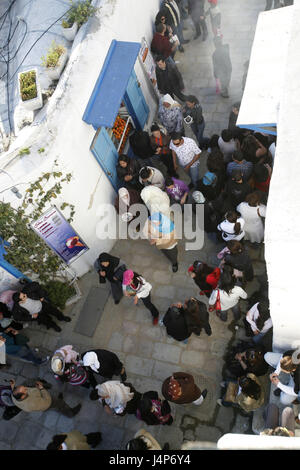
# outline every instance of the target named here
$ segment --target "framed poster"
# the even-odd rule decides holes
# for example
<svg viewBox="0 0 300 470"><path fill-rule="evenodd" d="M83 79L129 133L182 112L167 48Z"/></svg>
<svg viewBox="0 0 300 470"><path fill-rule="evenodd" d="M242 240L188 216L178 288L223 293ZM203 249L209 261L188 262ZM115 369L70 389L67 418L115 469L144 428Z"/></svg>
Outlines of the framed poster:
<svg viewBox="0 0 300 470"><path fill-rule="evenodd" d="M155 68L156 70L156 65L147 42L145 38L143 37L141 41L141 48L139 52L139 59L149 79L152 84L158 98L160 97L160 94L157 85L156 75Z"/></svg>
<svg viewBox="0 0 300 470"><path fill-rule="evenodd" d="M89 249L82 239L78 235L58 209L54 205L37 220L31 224L31 227L63 261L67 264L73 261Z"/></svg>

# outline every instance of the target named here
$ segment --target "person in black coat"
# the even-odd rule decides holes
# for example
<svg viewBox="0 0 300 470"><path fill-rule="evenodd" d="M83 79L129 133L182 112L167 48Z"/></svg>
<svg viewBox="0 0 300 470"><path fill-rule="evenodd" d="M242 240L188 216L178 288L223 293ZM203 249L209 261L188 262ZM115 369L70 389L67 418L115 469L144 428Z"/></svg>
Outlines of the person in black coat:
<svg viewBox="0 0 300 470"><path fill-rule="evenodd" d="M119 304L119 303L123 296L123 292L122 285L123 273L127 270L125 263L117 257L111 255L107 253L103 252L99 256L95 262L94 266L99 276L99 280L100 284L105 284L107 279L110 282L112 294L115 304Z"/></svg>
<svg viewBox="0 0 300 470"><path fill-rule="evenodd" d="M186 340L193 333L199 336L203 327L208 337L212 334L209 322L209 315L205 304L192 297L184 302L184 304L180 303L174 304L169 308L163 320L163 323L166 327L168 334L178 341Z"/></svg>
<svg viewBox="0 0 300 470"><path fill-rule="evenodd" d="M13 332L15 330L19 331L19 330L23 329L23 324L19 322L14 321L12 318L12 312L10 312L6 304L0 302L0 333L4 332L10 336L13 337L15 336Z"/></svg>
<svg viewBox="0 0 300 470"><path fill-rule="evenodd" d="M145 131L141 130L136 130L130 135L129 139L130 145L132 149L132 150L136 156L142 159L148 159L152 157L153 155L153 151L151 145L149 134Z"/></svg>
<svg viewBox="0 0 300 470"><path fill-rule="evenodd" d="M245 247L239 241L231 240L227 243L227 247L231 252L224 255L224 260L226 264L230 265L231 267L240 271L243 273L243 281L253 281L254 273L251 259Z"/></svg>
<svg viewBox="0 0 300 470"><path fill-rule="evenodd" d="M204 6L205 0L188 0L188 12L194 24L196 30L196 34L194 38L195 39L197 39L201 34L201 29L202 31L202 40L205 41L207 37L208 33L207 27L205 19L205 15Z"/></svg>
<svg viewBox="0 0 300 470"><path fill-rule="evenodd" d="M135 158L131 158L124 154L121 154L118 159L118 162L116 168L118 178L122 182L122 186L126 187L128 189L134 189L138 191L142 190L142 186L139 182L139 172L144 163Z"/></svg>
<svg viewBox="0 0 300 470"><path fill-rule="evenodd" d="M127 378L126 372L124 366L115 353L102 349L96 349L87 351L81 354L82 363L88 373L88 379L90 384L94 389L90 394L90 398L94 400L98 398L97 392L95 388L98 384L93 374L97 374L110 380L111 380L113 375L120 375L122 382L125 382Z"/></svg>
<svg viewBox="0 0 300 470"><path fill-rule="evenodd" d="M215 50L212 56L214 76L216 78L217 82L220 81L220 89L221 95L225 98L229 98L228 89L231 77L232 70L232 66L230 57L229 46L228 44L224 45L223 46L221 37L214 38Z"/></svg>
<svg viewBox="0 0 300 470"><path fill-rule="evenodd" d="M253 191L250 186L247 182L243 180L242 172L239 170L233 170L231 175L231 179L228 180L225 186L224 192L220 194L218 200L222 201L220 208L221 212L225 213L227 211L234 210L240 203L245 201L247 195Z"/></svg>
<svg viewBox="0 0 300 470"><path fill-rule="evenodd" d="M38 282L28 282L23 279L24 286L21 292L17 292L13 294L14 305L12 310L12 314L15 321L31 321L36 319L39 324L44 324L49 329L51 328L60 333L61 329L53 320L52 316L61 321L71 322L71 318L65 315L51 303L47 297L47 293L44 288L42 288ZM35 312L29 312L26 307L27 299L35 301L39 309Z"/></svg>
<svg viewBox="0 0 300 470"><path fill-rule="evenodd" d="M136 416L137 418L142 420L148 425L171 425L173 421L171 414L171 409L169 404L167 400L162 401L159 397L158 393L154 391L148 391L143 394L138 404Z"/></svg>
<svg viewBox="0 0 300 470"><path fill-rule="evenodd" d="M158 56L156 59L156 73L157 85L159 90L162 95L168 94L174 99L175 94L181 101L185 101L186 97L182 92L184 85L182 77L180 73L175 64L174 65L167 61L165 59L163 56Z"/></svg>

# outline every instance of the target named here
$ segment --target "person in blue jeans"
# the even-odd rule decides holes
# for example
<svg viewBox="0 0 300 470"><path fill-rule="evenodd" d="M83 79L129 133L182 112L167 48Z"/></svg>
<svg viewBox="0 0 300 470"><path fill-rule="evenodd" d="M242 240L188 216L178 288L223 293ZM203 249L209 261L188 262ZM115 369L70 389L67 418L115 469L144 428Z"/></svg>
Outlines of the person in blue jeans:
<svg viewBox="0 0 300 470"><path fill-rule="evenodd" d="M1 350L4 346L6 353L10 355L19 357L32 363L38 365L42 364L47 362L48 358L43 359L38 357L27 345L28 338L25 336L20 334L16 337L12 337L2 332L0 335L0 340ZM17 344L18 341L23 344ZM2 365L4 365L2 361Z"/></svg>
<svg viewBox="0 0 300 470"><path fill-rule="evenodd" d="M187 103L183 109L183 113L186 123L191 125L191 128L198 142L200 149L203 145L208 145L209 139L207 138L203 138L203 135L205 126L205 122L202 111L202 108L197 97L193 95L187 96L185 102Z"/></svg>

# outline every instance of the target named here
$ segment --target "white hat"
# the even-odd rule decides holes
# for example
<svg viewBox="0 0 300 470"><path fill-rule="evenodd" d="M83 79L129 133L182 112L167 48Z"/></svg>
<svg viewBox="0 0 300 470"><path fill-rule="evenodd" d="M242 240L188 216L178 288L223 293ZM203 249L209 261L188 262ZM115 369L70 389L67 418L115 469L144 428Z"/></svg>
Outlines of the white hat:
<svg viewBox="0 0 300 470"><path fill-rule="evenodd" d="M199 191L194 191L192 194L192 196L195 202L199 204L203 204L205 202L205 198L201 192Z"/></svg>

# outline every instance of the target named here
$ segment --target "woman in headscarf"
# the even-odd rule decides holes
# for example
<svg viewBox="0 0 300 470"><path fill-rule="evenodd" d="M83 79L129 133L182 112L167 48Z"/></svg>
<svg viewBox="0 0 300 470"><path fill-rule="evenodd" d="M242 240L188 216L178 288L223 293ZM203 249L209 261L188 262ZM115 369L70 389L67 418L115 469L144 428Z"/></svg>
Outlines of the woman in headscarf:
<svg viewBox="0 0 300 470"><path fill-rule="evenodd" d="M170 211L170 201L169 197L166 192L163 191L159 188L152 185L148 185L142 190L140 195L142 200L147 207L150 213L159 212L167 216L169 215Z"/></svg>
<svg viewBox="0 0 300 470"><path fill-rule="evenodd" d="M201 392L199 388L195 383L193 376L187 373L181 372L175 372L172 376L168 377L163 383L162 388L162 393L165 398L170 401L179 404L185 404L192 403L196 405L201 405L203 402L207 394L207 389L205 389Z"/></svg>
<svg viewBox="0 0 300 470"><path fill-rule="evenodd" d="M153 325L157 325L159 316L159 312L155 306L151 301L150 292L153 286L148 282L139 274L131 270L125 270L123 277L123 291L125 296L130 297L134 297L134 304L136 305L139 299L141 299L145 307L150 311L153 318Z"/></svg>
<svg viewBox="0 0 300 470"><path fill-rule="evenodd" d="M79 359L79 353L73 350L73 345L65 345L55 351L52 357L51 362L51 368L55 375L56 379L62 382L66 382L73 386L77 386L80 385L89 388L90 384L88 381L88 375L85 369L81 365Z"/></svg>
<svg viewBox="0 0 300 470"><path fill-rule="evenodd" d="M126 372L124 366L115 353L102 349L97 349L84 352L81 356L82 364L85 368L88 374L89 381L92 387L95 389L97 382L94 376L95 373L111 380L113 375L120 375L121 381L125 382L127 378ZM92 390L90 397L92 399L96 399L94 392Z"/></svg>
<svg viewBox="0 0 300 470"><path fill-rule="evenodd" d="M121 383L118 381L108 381L96 387L97 391L104 408L107 413L116 415L123 416L127 414L136 414L137 406L142 394L136 391L133 386L129 383Z"/></svg>
<svg viewBox="0 0 300 470"><path fill-rule="evenodd" d="M183 116L181 106L178 102L174 101L172 97L168 94L160 98L158 114L158 118L169 134L172 132L178 132L184 135Z"/></svg>
<svg viewBox="0 0 300 470"><path fill-rule="evenodd" d="M95 261L94 266L96 270L99 275L99 283L105 283L107 279L110 282L111 286L112 295L116 304L118 304L123 296L122 287L122 279L123 273L126 269L125 263L119 258L111 255L103 251L99 256L97 260Z"/></svg>
<svg viewBox="0 0 300 470"><path fill-rule="evenodd" d="M219 279L220 279L221 271L218 267L216 268L211 267L204 263L196 259L193 264L193 265L188 268L188 272L190 276L194 281L199 288L200 286L200 295L205 295L209 298L212 291L214 289L217 287Z"/></svg>
<svg viewBox="0 0 300 470"><path fill-rule="evenodd" d="M118 190L118 194L116 198L114 206L117 212L120 216L124 222L129 222L136 217L130 212L130 206L134 204L143 203L140 196L139 192L135 190L131 189L127 189L123 187Z"/></svg>
<svg viewBox="0 0 300 470"><path fill-rule="evenodd" d="M174 221L173 223L170 218L159 211L151 214L146 223L143 229L144 234L148 239L151 245L155 245L169 260L172 264L172 270L174 273L178 271L178 252L177 245L178 241L176 237Z"/></svg>

